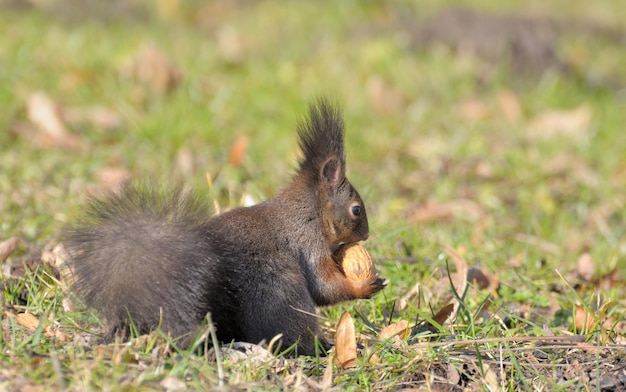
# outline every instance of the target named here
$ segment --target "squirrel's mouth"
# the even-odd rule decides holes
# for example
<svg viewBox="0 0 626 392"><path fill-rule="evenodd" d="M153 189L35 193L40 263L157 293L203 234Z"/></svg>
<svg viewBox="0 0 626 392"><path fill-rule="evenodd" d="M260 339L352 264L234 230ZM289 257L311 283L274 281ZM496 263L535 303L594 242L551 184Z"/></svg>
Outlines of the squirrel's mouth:
<svg viewBox="0 0 626 392"><path fill-rule="evenodd" d="M367 236L364 236L366 237L359 241L344 241L331 244L330 249L331 253L333 254L342 246L347 245L356 244L361 241L365 241L367 238Z"/></svg>
<svg viewBox="0 0 626 392"><path fill-rule="evenodd" d="M361 234L353 233L349 236L344 237L344 239L333 243L330 245L330 249L331 253L334 253L343 245L357 244L358 242L365 241L369 238L369 232L365 232L367 233Z"/></svg>

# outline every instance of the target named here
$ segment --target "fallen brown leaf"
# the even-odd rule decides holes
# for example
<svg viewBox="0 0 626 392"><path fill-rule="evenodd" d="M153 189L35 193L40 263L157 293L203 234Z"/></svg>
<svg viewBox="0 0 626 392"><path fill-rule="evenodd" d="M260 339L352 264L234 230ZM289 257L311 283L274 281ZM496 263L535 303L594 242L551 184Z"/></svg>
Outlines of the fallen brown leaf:
<svg viewBox="0 0 626 392"><path fill-rule="evenodd" d="M187 390L187 386L185 382L173 376L170 376L165 378L160 381L159 385L166 390L171 391L182 391Z"/></svg>
<svg viewBox="0 0 626 392"><path fill-rule="evenodd" d="M327 360L326 363L326 368L324 372L322 380L319 386L321 390L326 390L332 387L333 375L333 371L332 360Z"/></svg>
<svg viewBox="0 0 626 392"><path fill-rule="evenodd" d="M409 301L412 297L417 296L420 294L421 284L422 283L418 281L411 289L396 302L395 311L401 311L405 310L408 306Z"/></svg>
<svg viewBox="0 0 626 392"><path fill-rule="evenodd" d="M502 390L501 385L498 381L498 377L488 364L483 361L482 368L484 376L484 381L490 391L497 391Z"/></svg>
<svg viewBox="0 0 626 392"><path fill-rule="evenodd" d="M217 50L224 61L233 64L238 64L244 59L243 42L242 44L241 34L234 27L227 25L228 26L223 26L217 29L216 35L217 41Z"/></svg>
<svg viewBox="0 0 626 392"><path fill-rule="evenodd" d="M127 169L116 167L105 167L98 172L98 177L100 185L105 189L112 190L118 189L129 182L132 178L132 174Z"/></svg>
<svg viewBox="0 0 626 392"><path fill-rule="evenodd" d="M79 141L78 137L69 131L62 117L58 105L44 92L38 91L29 95L26 102L28 117L31 123L35 125L38 131L37 139L41 147L51 147L74 148L79 145Z"/></svg>
<svg viewBox="0 0 626 392"><path fill-rule="evenodd" d="M539 140L549 139L557 137L578 138L585 136L590 126L592 115L591 109L585 104L574 109L568 110L547 110L532 119L527 129L527 134L529 138Z"/></svg>
<svg viewBox="0 0 626 392"><path fill-rule="evenodd" d="M66 312L70 312L74 310L74 306L73 302L69 297L65 297L62 301L62 306L64 311Z"/></svg>
<svg viewBox="0 0 626 392"><path fill-rule="evenodd" d="M451 302L440 309L432 318L432 322L428 320L425 320L421 323L417 325L412 329L411 333L418 334L425 332L435 333L439 330L439 326L443 326L447 322L455 307L455 303Z"/></svg>
<svg viewBox="0 0 626 392"><path fill-rule="evenodd" d="M15 316L15 318L18 324L24 327L29 330L33 331L36 330L40 323L39 319L33 315L29 313L20 313Z"/></svg>
<svg viewBox="0 0 626 392"><path fill-rule="evenodd" d="M345 369L358 366L355 361L357 356L356 349L356 337L354 324L352 318L348 312L344 311L336 327L335 358L336 363Z"/></svg>
<svg viewBox="0 0 626 392"><path fill-rule="evenodd" d="M408 217L409 222L416 224L423 223L428 223L438 221L446 221L459 218L469 221L476 221L486 216L486 212L474 201L467 199L457 199L442 203L434 201L428 201L409 212Z"/></svg>
<svg viewBox="0 0 626 392"><path fill-rule="evenodd" d="M408 320L401 320L397 322L389 325L383 328L380 332L378 338L382 340L388 339L396 335L401 339L405 339L409 334L408 325Z"/></svg>
<svg viewBox="0 0 626 392"><path fill-rule="evenodd" d="M461 379L461 376L455 365L451 363L448 363L446 371L446 376L447 374L446 380L449 386L450 385L458 385Z"/></svg>
<svg viewBox="0 0 626 392"><path fill-rule="evenodd" d="M120 128L123 124L123 118L117 111L101 106L90 106L88 107L71 107L61 108L61 114L63 119L72 125L78 125L87 124L99 130L110 131Z"/></svg>
<svg viewBox="0 0 626 392"><path fill-rule="evenodd" d="M606 318L606 312L609 305L607 302L600 310L590 310L581 305L576 305L576 308L574 316L574 328L578 331L589 332L598 325L602 325L605 329L610 329L614 321L612 318Z"/></svg>
<svg viewBox="0 0 626 392"><path fill-rule="evenodd" d="M478 267L473 267L468 268L468 278L472 283L476 287L481 290L487 289L491 294L495 294L497 291L499 285L498 278L494 275Z"/></svg>
<svg viewBox="0 0 626 392"><path fill-rule="evenodd" d="M557 245L544 239L531 235L523 233L517 233L514 237L517 241L533 246L535 246L544 252L549 253L553 255L560 255L562 251L560 247Z"/></svg>
<svg viewBox="0 0 626 392"><path fill-rule="evenodd" d="M232 145L230 151L230 163L235 167L240 167L242 164L245 157L246 152L248 145L249 140L247 136L243 135L239 135L235 140Z"/></svg>
<svg viewBox="0 0 626 392"><path fill-rule="evenodd" d="M192 151L185 147L183 147L178 150L176 157L176 167L184 177L189 178L193 176L195 169L194 155Z"/></svg>
<svg viewBox="0 0 626 392"><path fill-rule="evenodd" d="M391 85L380 76L373 76L368 79L366 87L370 105L374 110L376 112L380 114L388 114L396 112L405 106L406 98L398 89Z"/></svg>
<svg viewBox="0 0 626 392"><path fill-rule="evenodd" d="M518 96L511 90L501 90L497 95L497 99L498 107L504 119L510 123L515 123L519 121L521 117L522 113L521 107Z"/></svg>
<svg viewBox="0 0 626 392"><path fill-rule="evenodd" d="M618 287L620 288L624 287L624 280L620 276L619 272L616 268L611 271L601 276L596 277L593 281L593 285L599 290L605 290Z"/></svg>
<svg viewBox="0 0 626 392"><path fill-rule="evenodd" d="M12 237L0 243L0 263L3 263L12 253L16 251L19 246L20 242L18 237Z"/></svg>
<svg viewBox="0 0 626 392"><path fill-rule="evenodd" d="M513 268L518 268L522 266L522 263L526 256L525 252L520 252L515 255L507 260L506 265Z"/></svg>
<svg viewBox="0 0 626 392"><path fill-rule="evenodd" d="M55 339L57 342L64 343L69 342L72 338L69 334L65 333L60 329L58 325L52 324L45 328L44 335L47 337Z"/></svg>
<svg viewBox="0 0 626 392"><path fill-rule="evenodd" d="M42 392L45 390L43 386L35 385L25 385L20 388L20 392Z"/></svg>
<svg viewBox="0 0 626 392"><path fill-rule="evenodd" d="M476 122L481 121L486 119L492 115L492 111L485 102L476 98L471 98L473 99L468 99L461 102L457 105L457 110L461 119L471 122Z"/></svg>
<svg viewBox="0 0 626 392"><path fill-rule="evenodd" d="M442 308L433 316L433 320L439 324L439 325L443 325L447 321L454 310L455 309L455 305L456 304L452 303L447 305Z"/></svg>
<svg viewBox="0 0 626 392"><path fill-rule="evenodd" d="M130 61L129 63L123 66L120 72L123 76L128 77L132 79L156 93L163 94L173 91L180 83L182 79L182 73L167 57L160 49L152 45L146 45L140 49Z"/></svg>
<svg viewBox="0 0 626 392"><path fill-rule="evenodd" d="M590 253L584 253L580 255L577 261L577 270L579 277L587 281L591 281L595 272L595 267L592 259Z"/></svg>
<svg viewBox="0 0 626 392"><path fill-rule="evenodd" d="M375 348L371 346L366 343L364 347L363 353L363 357L368 358L368 365L374 365L378 364L382 361L381 360L379 356L375 351Z"/></svg>
<svg viewBox="0 0 626 392"><path fill-rule="evenodd" d="M584 307L580 305L576 305L576 309L574 317L574 326L577 331L589 331L593 326L595 322L595 316L586 311Z"/></svg>

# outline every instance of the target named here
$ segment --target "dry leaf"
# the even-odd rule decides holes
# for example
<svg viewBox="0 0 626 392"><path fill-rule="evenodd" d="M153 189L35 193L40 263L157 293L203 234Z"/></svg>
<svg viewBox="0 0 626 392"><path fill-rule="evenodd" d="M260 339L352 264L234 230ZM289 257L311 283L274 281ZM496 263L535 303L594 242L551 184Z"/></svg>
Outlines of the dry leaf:
<svg viewBox="0 0 626 392"><path fill-rule="evenodd" d="M100 170L97 175L98 175L99 182L102 187L109 190L116 190L120 188L126 184L132 179L132 175L127 169L115 167L107 167Z"/></svg>
<svg viewBox="0 0 626 392"><path fill-rule="evenodd" d="M447 375L446 380L448 384L449 385L454 386L458 385L461 380L461 376L455 365L451 363L448 363L447 370Z"/></svg>
<svg viewBox="0 0 626 392"><path fill-rule="evenodd" d="M375 349L367 344L365 344L364 347L363 354L365 358L368 358L368 365L374 365L378 364L382 361L381 360L377 353L374 351Z"/></svg>
<svg viewBox="0 0 626 392"><path fill-rule="evenodd" d="M54 265L58 268L64 265L65 265L65 260L69 259L69 256L67 252L64 247L63 242L58 242L51 251L56 255L57 259Z"/></svg>
<svg viewBox="0 0 626 392"><path fill-rule="evenodd" d="M56 147L73 148L79 146L79 141L77 137L68 130L63 120L59 109L55 102L45 93L40 91L31 94L27 99L26 105L29 119L36 127L39 132L37 137L40 145L43 147Z"/></svg>
<svg viewBox="0 0 626 392"><path fill-rule="evenodd" d="M417 282L409 291L396 302L396 305L394 311L401 311L405 310L408 306L409 301L412 297L417 296L420 294L421 284L421 282Z"/></svg>
<svg viewBox="0 0 626 392"><path fill-rule="evenodd" d="M240 63L243 59L243 47L241 39L241 36L237 30L231 26L223 26L218 29L216 34L217 42L217 49L223 60L229 63L234 64Z"/></svg>
<svg viewBox="0 0 626 392"><path fill-rule="evenodd" d="M20 389L19 388L20 392L41 392L45 391L45 390L44 386L36 385L23 385Z"/></svg>
<svg viewBox="0 0 626 392"><path fill-rule="evenodd" d="M482 101L478 99L468 99L461 102L457 105L457 110L461 119L471 122L477 122L485 119L491 116L491 111L489 107Z"/></svg>
<svg viewBox="0 0 626 392"><path fill-rule="evenodd" d="M335 362L344 369L358 366L355 361L357 356L356 349L356 337L354 324L352 318L348 312L344 310L336 327Z"/></svg>
<svg viewBox="0 0 626 392"><path fill-rule="evenodd" d="M523 233L518 233L513 237L518 241L529 245L538 247L541 251L555 255L561 255L561 248L557 245L544 239L538 237Z"/></svg>
<svg viewBox="0 0 626 392"><path fill-rule="evenodd" d="M233 342L232 344L220 348L220 352L223 358L233 363L244 361L248 361L251 363L263 364L274 359L270 351L259 345L246 342ZM215 353L212 349L212 359Z"/></svg>
<svg viewBox="0 0 626 392"><path fill-rule="evenodd" d="M159 17L166 21L170 22L179 20L182 16L183 12L182 7L183 3L179 0L157 0L156 5L156 10Z"/></svg>
<svg viewBox="0 0 626 392"><path fill-rule="evenodd" d="M595 272L595 267L592 259L590 253L584 253L578 258L577 265L577 271L579 276L586 281L591 281Z"/></svg>
<svg viewBox="0 0 626 392"><path fill-rule="evenodd" d="M485 361L482 365L483 367L484 381L488 387L490 391L497 391L502 390L501 386L498 381L497 375L495 373L491 368Z"/></svg>
<svg viewBox="0 0 626 392"><path fill-rule="evenodd" d="M64 311L66 312L70 312L74 310L74 307L73 302L69 297L65 297L62 301L62 306Z"/></svg>
<svg viewBox="0 0 626 392"><path fill-rule="evenodd" d="M392 337L399 334L399 339L404 339L409 335L408 326L408 320L402 320L400 321L389 325L385 327L380 331L379 336L379 340L384 340Z"/></svg>
<svg viewBox="0 0 626 392"><path fill-rule="evenodd" d="M29 313L20 313L15 316L15 318L18 324L26 328L27 329L32 331L36 330L39 325L40 321L38 318L33 315Z"/></svg>
<svg viewBox="0 0 626 392"><path fill-rule="evenodd" d="M611 304L607 303L599 310L593 310L589 311L581 305L576 305L576 308L574 316L574 326L576 330L588 333L598 325L602 325L605 329L610 329L615 320L610 317L606 317L606 315L608 308Z"/></svg>
<svg viewBox="0 0 626 392"><path fill-rule="evenodd" d="M507 266L514 268L518 268L522 266L522 262L523 262L526 256L525 252L519 252L508 260L506 263Z"/></svg>
<svg viewBox="0 0 626 392"><path fill-rule="evenodd" d="M46 337L55 339L58 342L63 343L68 342L71 340L71 336L68 334L64 333L58 325L52 324L45 328L44 334Z"/></svg>
<svg viewBox="0 0 626 392"><path fill-rule="evenodd" d="M514 123L519 121L521 117L522 112L520 103L518 98L516 94L510 90L503 90L498 93L497 98L498 107L504 119L510 123Z"/></svg>
<svg viewBox="0 0 626 392"><path fill-rule="evenodd" d="M112 131L120 128L123 124L123 118L117 111L101 106L92 106L88 107L83 107L63 108L61 111L63 119L72 125L76 124L77 125L87 124L97 129L101 129L107 131Z"/></svg>
<svg viewBox="0 0 626 392"><path fill-rule="evenodd" d="M121 74L134 80L156 93L163 94L173 91L180 83L182 79L182 75L180 71L167 57L164 53L154 46L147 45L140 49L130 62L130 63L122 67Z"/></svg>
<svg viewBox="0 0 626 392"><path fill-rule="evenodd" d="M585 136L589 128L592 116L591 110L587 105L583 105L571 110L548 110L540 114L533 119L528 126L527 134L530 138L541 140L557 137L578 138Z"/></svg>
<svg viewBox="0 0 626 392"><path fill-rule="evenodd" d="M481 290L487 289L490 293L495 294L499 286L498 280L496 276L478 267L470 267L468 270L468 280L470 280L474 286Z"/></svg>
<svg viewBox="0 0 626 392"><path fill-rule="evenodd" d="M178 150L176 157L176 165L177 169L181 172L184 177L188 178L192 177L195 171L194 156L192 152L187 148L183 147Z"/></svg>
<svg viewBox="0 0 626 392"><path fill-rule="evenodd" d="M322 380L319 386L321 390L326 390L332 387L333 376L333 372L332 359L330 359L326 361L326 368L324 372Z"/></svg>
<svg viewBox="0 0 626 392"><path fill-rule="evenodd" d="M19 237L12 237L0 243L0 263L3 263L12 253L16 251L19 246L20 242Z"/></svg>
<svg viewBox="0 0 626 392"><path fill-rule="evenodd" d="M434 201L428 201L409 212L408 217L409 222L416 224L421 223L428 223L438 221L446 221L458 218L470 221L476 221L486 217L486 212L475 202L468 199L457 199L441 203Z"/></svg>
<svg viewBox="0 0 626 392"><path fill-rule="evenodd" d="M452 303L447 305L442 308L433 316L433 320L439 324L439 325L443 325L447 321L454 310L455 309L455 305L456 304Z"/></svg>
<svg viewBox="0 0 626 392"><path fill-rule="evenodd" d="M599 290L607 290L613 288L624 288L624 282L619 273L617 269L614 269L608 273L601 276L594 278L592 284Z"/></svg>
<svg viewBox="0 0 626 392"><path fill-rule="evenodd" d="M230 151L230 163L235 167L240 167L243 162L247 148L249 140L247 136L243 135L239 135L235 140L232 145Z"/></svg>
<svg viewBox="0 0 626 392"><path fill-rule="evenodd" d="M162 379L159 385L168 391L185 391L187 390L187 386L185 382L175 377L172 376Z"/></svg>
<svg viewBox="0 0 626 392"><path fill-rule="evenodd" d="M396 112L400 109L405 106L406 98L399 90L388 83L381 77L377 76L368 78L366 88L371 107L378 113L383 114L387 114Z"/></svg>
<svg viewBox="0 0 626 392"><path fill-rule="evenodd" d="M52 267L56 268L56 256L53 251L43 251L41 254L41 261L45 264L49 265Z"/></svg>
<svg viewBox="0 0 626 392"><path fill-rule="evenodd" d="M432 318L433 322L426 320L413 328L411 332L417 334L425 332L435 333L439 330L439 326L443 326L448 320L454 309L456 301L446 305L437 312Z"/></svg>
<svg viewBox="0 0 626 392"><path fill-rule="evenodd" d="M574 317L574 326L577 331L581 331L586 332L590 331L593 327L595 323L595 316L589 313L584 307L580 305L576 305L576 309Z"/></svg>

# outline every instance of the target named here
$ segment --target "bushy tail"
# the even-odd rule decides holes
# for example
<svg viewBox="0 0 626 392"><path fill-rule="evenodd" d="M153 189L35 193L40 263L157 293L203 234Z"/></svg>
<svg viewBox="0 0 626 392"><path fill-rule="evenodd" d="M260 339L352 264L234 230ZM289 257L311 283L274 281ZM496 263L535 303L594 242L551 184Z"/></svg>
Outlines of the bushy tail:
<svg viewBox="0 0 626 392"><path fill-rule="evenodd" d="M64 231L63 242L69 256L68 265L75 281L71 289L88 305L98 310L107 321L110 336L127 333L129 315L139 332L144 333L161 325L175 335L191 331L197 323L198 309L205 305L204 292L197 277L204 273L202 264L210 253L206 239L206 223L211 215L210 209L196 196L179 188L167 190L154 185L144 184L130 186L118 193L109 193L99 198L92 198L74 224Z"/></svg>

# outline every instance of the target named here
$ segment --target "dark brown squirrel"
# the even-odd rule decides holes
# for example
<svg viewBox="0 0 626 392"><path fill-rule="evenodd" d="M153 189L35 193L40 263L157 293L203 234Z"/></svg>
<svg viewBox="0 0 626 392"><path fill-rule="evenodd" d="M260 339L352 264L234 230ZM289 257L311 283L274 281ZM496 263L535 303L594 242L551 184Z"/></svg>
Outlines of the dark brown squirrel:
<svg viewBox="0 0 626 392"><path fill-rule="evenodd" d="M331 255L342 244L354 243L367 239L369 231L365 205L345 175L344 128L342 117L337 107L326 99L319 99L310 107L308 119L298 125L299 145L303 153L298 170L290 185L277 195L256 206L236 208L213 217L208 203L192 193L180 189L168 190L144 184L126 187L123 191L92 199L79 219L66 230L63 241L69 257L68 263L75 280L72 290L106 319L108 341L117 336L127 337L132 326L141 334L159 328L175 337L193 337L209 312L220 341L268 342L280 333L282 347L295 345L297 355L314 355L317 351L316 338L326 350L331 346L319 333L314 307L333 304L347 300L368 298L386 286L377 275L366 281L348 280Z"/></svg>

